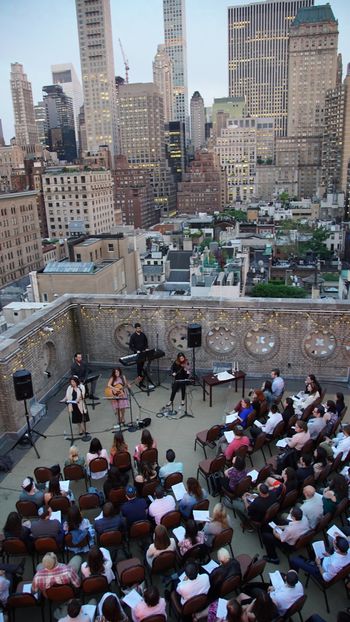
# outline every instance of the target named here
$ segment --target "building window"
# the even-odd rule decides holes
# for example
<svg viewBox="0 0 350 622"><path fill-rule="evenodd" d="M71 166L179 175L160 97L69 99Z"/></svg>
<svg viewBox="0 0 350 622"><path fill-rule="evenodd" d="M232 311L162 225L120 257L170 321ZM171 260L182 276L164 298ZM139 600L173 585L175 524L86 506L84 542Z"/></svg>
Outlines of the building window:
<svg viewBox="0 0 350 622"><path fill-rule="evenodd" d="M81 262L81 255L82 254L78 253L76 255L76 260L77 262Z"/></svg>
<svg viewBox="0 0 350 622"><path fill-rule="evenodd" d="M114 250L114 245L110 243L108 245L108 250L109 252L113 252Z"/></svg>

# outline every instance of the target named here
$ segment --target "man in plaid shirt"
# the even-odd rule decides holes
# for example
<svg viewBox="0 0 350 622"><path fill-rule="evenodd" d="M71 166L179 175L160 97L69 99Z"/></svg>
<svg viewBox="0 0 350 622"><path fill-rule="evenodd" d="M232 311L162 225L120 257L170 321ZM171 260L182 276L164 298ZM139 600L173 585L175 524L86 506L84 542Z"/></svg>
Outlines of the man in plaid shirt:
<svg viewBox="0 0 350 622"><path fill-rule="evenodd" d="M74 556L70 561L68 565L60 563L58 563L56 555L52 552L50 552L43 557L42 564L43 568L37 571L32 582L32 592L43 592L53 585L64 585L69 584L75 587L80 587L81 581L77 573L79 571L82 561L81 556Z"/></svg>

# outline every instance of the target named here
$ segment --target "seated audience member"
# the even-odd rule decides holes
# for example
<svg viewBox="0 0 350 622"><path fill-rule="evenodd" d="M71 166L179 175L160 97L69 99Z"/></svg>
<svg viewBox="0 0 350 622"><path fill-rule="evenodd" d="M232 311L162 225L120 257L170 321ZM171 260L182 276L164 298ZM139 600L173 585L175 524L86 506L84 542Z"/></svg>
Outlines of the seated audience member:
<svg viewBox="0 0 350 622"><path fill-rule="evenodd" d="M167 512L175 510L176 505L174 497L170 494L166 495L164 490L162 486L158 486L155 491L155 499L150 505L148 509L149 516L153 518L156 524L159 525L162 518Z"/></svg>
<svg viewBox="0 0 350 622"><path fill-rule="evenodd" d="M302 509L295 507L291 510L290 515L292 520L283 525L279 525L273 529L272 533L266 531L262 533L262 539L266 547L267 555L263 557L270 563L275 564L279 564L279 559L276 552L276 546L279 546L283 550L290 552L294 550L293 548L299 537L301 536L309 530L309 524L307 518L303 516Z"/></svg>
<svg viewBox="0 0 350 622"><path fill-rule="evenodd" d="M137 493L142 496L143 485L150 482L154 481L158 478L156 468L148 462L142 461L140 465L140 473L136 475L134 482Z"/></svg>
<svg viewBox="0 0 350 622"><path fill-rule="evenodd" d="M56 541L58 545L62 545L64 534L61 523L56 519L51 519L52 510L49 508L42 508L39 512L39 519L32 522L31 527L31 532L34 540L40 537L53 537Z"/></svg>
<svg viewBox="0 0 350 622"><path fill-rule="evenodd" d="M122 516L126 519L127 525L129 528L134 522L147 519L148 513L147 503L145 499L136 497L136 490L134 486L129 485L126 489L126 495L127 501L122 504L121 508L121 512Z"/></svg>
<svg viewBox="0 0 350 622"><path fill-rule="evenodd" d="M107 579L108 583L111 583L115 578L112 568L112 561L110 553L106 548L100 547L100 548L94 544L88 552L87 561L83 562L81 566L81 573L84 578L90 577L92 575L104 575Z"/></svg>
<svg viewBox="0 0 350 622"><path fill-rule="evenodd" d="M316 440L320 433L326 426L326 422L324 419L324 408L321 404L320 406L314 408L311 415L310 419L308 421L308 428L310 435L311 439Z"/></svg>
<svg viewBox="0 0 350 622"><path fill-rule="evenodd" d="M299 459L297 463L296 475L298 484L301 484L307 477L312 476L314 472L313 467L313 456L310 454L302 454Z"/></svg>
<svg viewBox="0 0 350 622"><path fill-rule="evenodd" d="M56 556L53 552L49 552L42 558L42 568L37 571L32 581L32 593L40 592L44 592L50 587L54 585L64 585L69 584L77 588L80 588L80 579L78 575L81 565L82 560L80 556L76 555L72 557L68 564L59 563Z"/></svg>
<svg viewBox="0 0 350 622"><path fill-rule="evenodd" d="M239 413L239 417L238 417L241 422L242 427L245 428L247 427L247 421L248 417L254 410L252 406L251 405L249 397L244 399L243 398L241 402L242 406L242 410Z"/></svg>
<svg viewBox="0 0 350 622"><path fill-rule="evenodd" d="M261 412L261 408L264 403L266 402L264 392L260 389L256 389L252 391L251 396L251 404L256 414L256 418L259 418Z"/></svg>
<svg viewBox="0 0 350 622"><path fill-rule="evenodd" d="M26 526L22 525L22 520L18 512L10 512L8 516L5 524L3 530L5 538L18 538L24 542L31 551L33 547L33 539L31 535L30 529Z"/></svg>
<svg viewBox="0 0 350 622"><path fill-rule="evenodd" d="M158 475L163 485L166 477L171 474L179 472L179 473L183 473L183 462L175 462L175 453L173 449L168 449L166 452L166 463L160 467Z"/></svg>
<svg viewBox="0 0 350 622"><path fill-rule="evenodd" d="M142 432L141 438L141 442L135 447L134 456L135 462L140 463L141 459L141 454L147 449L157 448L157 443L153 438L149 430L145 428Z"/></svg>
<svg viewBox="0 0 350 622"><path fill-rule="evenodd" d="M231 502L232 507L239 515L242 519L244 528L249 528L249 520L260 522L262 521L268 508L277 501L278 494L277 490L270 490L266 484L259 484L257 489L259 494L253 495L249 493L245 493L242 497L242 499L237 499Z"/></svg>
<svg viewBox="0 0 350 622"><path fill-rule="evenodd" d="M246 468L246 463L244 458L240 456L235 456L232 460L232 466L224 471L224 477L222 482L222 486L224 490L233 491L238 483L245 477L247 476L248 472Z"/></svg>
<svg viewBox="0 0 350 622"><path fill-rule="evenodd" d="M273 403L274 399L274 397L272 391L272 383L270 380L266 380L263 384L261 389L263 392L266 401L269 407Z"/></svg>
<svg viewBox="0 0 350 622"><path fill-rule="evenodd" d="M219 534L224 530L232 526L225 507L222 503L218 503L214 506L212 516L209 522L206 522L203 530L204 532L204 542L207 546L211 546L215 536Z"/></svg>
<svg viewBox="0 0 350 622"><path fill-rule="evenodd" d="M326 582L330 581L346 566L350 563L349 541L342 536L336 536L334 540L334 551L331 555L327 555L321 559L317 556L314 561L307 561L304 557L298 556L294 556L290 558L290 564L292 568L298 571L300 569L304 570L307 574L310 574L318 579L322 579Z"/></svg>
<svg viewBox="0 0 350 622"><path fill-rule="evenodd" d="M72 545L67 546L68 550L74 553L87 553L94 539L94 531L89 520L83 517L78 506L72 505L68 510L67 515L67 519L63 526L64 531L68 534L71 534L72 540ZM86 544L81 546L87 537L88 540Z"/></svg>
<svg viewBox="0 0 350 622"><path fill-rule="evenodd" d="M251 620L257 622L270 622L277 618L277 610L276 606L270 597L270 595L266 590L256 586L253 584L247 584L244 589L246 593L242 593L237 597L237 601L241 604L245 614L248 615L248 618L244 618L244 622L250 622Z"/></svg>
<svg viewBox="0 0 350 622"><path fill-rule="evenodd" d="M74 445L72 445L69 450L69 456L67 460L65 460L64 466L77 465L84 467L85 465L85 460L84 458L79 456L79 452L78 448Z"/></svg>
<svg viewBox="0 0 350 622"><path fill-rule="evenodd" d="M320 394L318 391L316 386L312 383L307 385L307 392L294 397L294 406L296 414L301 415L307 407L320 398Z"/></svg>
<svg viewBox="0 0 350 622"><path fill-rule="evenodd" d="M269 488L277 488L279 484L282 484L282 488L281 492L283 492L286 494L292 490L295 490L298 486L298 482L295 469L291 467L287 467L282 470L281 475L277 474L272 474L265 482Z"/></svg>
<svg viewBox="0 0 350 622"><path fill-rule="evenodd" d="M350 450L350 424L346 424L342 426L342 432L336 438L332 439L331 444L332 445L333 457L336 458L340 453L343 459L345 458Z"/></svg>
<svg viewBox="0 0 350 622"><path fill-rule="evenodd" d="M191 514L192 509L194 505L203 500L207 498L207 493L200 485L196 478L192 477L188 478L186 483L187 491L182 499L179 501L178 508L184 518L188 518Z"/></svg>
<svg viewBox="0 0 350 622"><path fill-rule="evenodd" d="M106 459L108 464L108 455L106 449L102 448L102 446L98 438L93 438L91 441L89 451L86 456L86 465L89 470L89 465L92 460L99 457ZM105 469L107 470L101 472L91 473L91 479L97 480L101 479L107 475L109 469Z"/></svg>
<svg viewBox="0 0 350 622"><path fill-rule="evenodd" d="M343 499L348 497L348 485L345 477L341 474L335 473L331 478L328 486L323 491L323 506L324 514L329 512L333 513L338 505Z"/></svg>
<svg viewBox="0 0 350 622"><path fill-rule="evenodd" d="M42 491L38 491L35 485L34 481L32 477L28 476L23 480L22 487L22 491L19 496L19 501L31 501L35 503L39 507L43 506L44 498L44 494Z"/></svg>
<svg viewBox="0 0 350 622"><path fill-rule="evenodd" d="M339 418L337 411L335 402L332 400L327 400L325 405L325 409L324 420L325 421L327 425L326 430L326 434L329 435L333 433L334 427L337 422L338 422Z"/></svg>
<svg viewBox="0 0 350 622"><path fill-rule="evenodd" d="M203 594L207 594L210 587L209 577L207 573L199 574L199 569L197 563L191 561L186 563L184 571L186 576L182 581L178 583L176 590L180 596L182 605L195 595Z"/></svg>
<svg viewBox="0 0 350 622"><path fill-rule="evenodd" d="M310 384L313 390L314 387L315 388L321 396L322 392L322 389L320 384L316 378L315 374L310 374L306 377L305 382L305 387L304 392L309 394L310 390Z"/></svg>
<svg viewBox="0 0 350 622"><path fill-rule="evenodd" d="M123 433L120 431L116 431L114 435L113 445L112 446L110 450L110 454L109 461L112 465L114 461L114 457L119 453L128 451L128 446L125 441L124 438Z"/></svg>
<svg viewBox="0 0 350 622"><path fill-rule="evenodd" d="M120 472L119 468L113 465L109 469L106 480L103 485L103 489L104 493L106 499L108 499L111 491L116 489L123 488L127 485L129 477L126 473Z"/></svg>
<svg viewBox="0 0 350 622"><path fill-rule="evenodd" d="M114 506L111 502L106 502L103 507L102 512L103 517L99 518L97 517L94 522L94 527L96 531L99 535L107 531L115 530L119 531L123 531L125 527L125 521L121 515L116 513Z"/></svg>
<svg viewBox="0 0 350 622"><path fill-rule="evenodd" d="M285 576L284 574L284 586L277 589L271 586L268 590L270 597L278 609L278 613L282 616L300 597L304 595L304 590L303 586L299 580L297 572L294 570L289 570Z"/></svg>
<svg viewBox="0 0 350 622"><path fill-rule="evenodd" d="M307 519L309 524L309 529L314 529L319 521L323 515L323 502L322 495L316 491L313 486L306 486L303 490L303 494L306 500L301 504L300 508Z"/></svg>
<svg viewBox="0 0 350 622"><path fill-rule="evenodd" d="M291 465L295 466L296 460L298 455L302 450L305 445L310 439L310 435L308 431L308 427L306 421L297 421L295 425L295 433L292 437L288 439L287 448L295 450L292 452L287 452L286 459L287 465L282 462L283 466Z"/></svg>
<svg viewBox="0 0 350 622"><path fill-rule="evenodd" d="M231 442L227 443L225 436L223 436L218 443L218 449L217 456L223 452L227 461L230 461L241 446L250 447L250 440L248 436L244 435L244 428L240 425L236 425L233 430L234 436Z"/></svg>
<svg viewBox="0 0 350 622"><path fill-rule="evenodd" d="M132 618L133 622L140 622L149 616L158 615L163 615L167 618L166 611L166 602L164 598L160 597L159 591L156 586L151 586L144 590L143 596L143 600L138 603L132 610Z"/></svg>
<svg viewBox="0 0 350 622"><path fill-rule="evenodd" d="M71 599L67 605L67 615L64 617L59 619L58 622L91 622L91 619L88 614L83 611L81 603L78 599Z"/></svg>
<svg viewBox="0 0 350 622"><path fill-rule="evenodd" d="M328 461L328 457L327 452L323 446L322 448L320 444L314 451L314 456L313 467L315 480L317 480L323 469L329 464Z"/></svg>
<svg viewBox="0 0 350 622"><path fill-rule="evenodd" d="M254 424L253 425L250 430L251 435L254 440L260 433L264 432L268 437L272 437L274 431L278 423L279 423L283 420L282 415L279 411L277 405L271 404L266 423L261 426L261 427Z"/></svg>
<svg viewBox="0 0 350 622"><path fill-rule="evenodd" d="M48 488L44 495L44 504L47 506L52 498L56 496L66 496L70 499L74 498L73 497L72 492L61 489L60 484L60 480L59 476L54 476L48 483Z"/></svg>
<svg viewBox="0 0 350 622"><path fill-rule="evenodd" d="M345 407L344 394L341 392L337 392L336 395L335 405L338 416L341 414Z"/></svg>
<svg viewBox="0 0 350 622"><path fill-rule="evenodd" d="M126 622L130 619L126 614L123 609L120 601L118 597L115 593L107 592L103 596L98 604L97 608L98 616L98 622Z"/></svg>
<svg viewBox="0 0 350 622"><path fill-rule="evenodd" d="M272 392L273 400L280 400L283 394L285 388L285 384L284 380L280 375L280 369L276 368L271 371L272 384L272 388L271 386Z"/></svg>
<svg viewBox="0 0 350 622"><path fill-rule="evenodd" d="M152 566L154 559L164 551L176 551L176 546L175 539L169 537L168 532L165 526L161 525L157 525L154 532L154 538L153 543L151 543L146 552L146 559L149 566Z"/></svg>
<svg viewBox="0 0 350 622"><path fill-rule="evenodd" d="M282 417L287 426L288 425L291 418L292 416L293 418L295 414L294 405L293 399L291 397L287 397L285 401L285 405L284 409L282 413Z"/></svg>
<svg viewBox="0 0 350 622"><path fill-rule="evenodd" d="M185 531L184 538L178 542L178 547L179 551L182 556L195 545L204 543L204 532L198 530L198 526L196 522L192 519L188 519L185 524Z"/></svg>
<svg viewBox="0 0 350 622"><path fill-rule="evenodd" d="M217 553L217 558L219 566L212 571L209 576L210 586L208 593L208 600L213 602L204 610L197 614L194 619L202 620L206 618L208 622L211 620L214 621L218 618L216 617L218 605L218 600L222 584L226 580L237 576L241 578L241 569L238 561L234 558L232 558L228 550L224 548L220 548Z"/></svg>

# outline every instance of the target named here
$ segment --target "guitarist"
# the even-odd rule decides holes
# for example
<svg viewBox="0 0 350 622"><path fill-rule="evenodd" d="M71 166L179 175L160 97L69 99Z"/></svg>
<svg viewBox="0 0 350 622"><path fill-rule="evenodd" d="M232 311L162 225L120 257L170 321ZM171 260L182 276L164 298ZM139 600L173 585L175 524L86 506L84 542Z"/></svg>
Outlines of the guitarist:
<svg viewBox="0 0 350 622"><path fill-rule="evenodd" d="M112 401L112 406L120 426L125 424L125 409L129 407L128 389L130 389L130 385L125 376L124 376L120 367L117 367L112 370L105 393L107 397L116 397Z"/></svg>

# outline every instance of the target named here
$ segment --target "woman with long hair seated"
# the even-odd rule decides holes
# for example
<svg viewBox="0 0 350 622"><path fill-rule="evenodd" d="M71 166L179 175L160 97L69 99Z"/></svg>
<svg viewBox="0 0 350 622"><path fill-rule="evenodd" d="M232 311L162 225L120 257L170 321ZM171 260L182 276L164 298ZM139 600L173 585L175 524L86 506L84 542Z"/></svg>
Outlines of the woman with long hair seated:
<svg viewBox="0 0 350 622"><path fill-rule="evenodd" d="M67 546L68 550L76 554L81 553L87 553L93 543L95 532L89 520L83 517L78 506L73 504L68 510L67 515L67 520L64 522L63 527L64 532L72 535L72 546ZM88 543L82 547L80 545L85 539L88 536Z"/></svg>
<svg viewBox="0 0 350 622"><path fill-rule="evenodd" d="M219 534L226 529L232 526L230 519L227 513L226 507L221 503L217 503L214 507L212 516L209 522L206 522L204 528L204 541L206 545L210 547L213 541L215 536Z"/></svg>
<svg viewBox="0 0 350 622"><path fill-rule="evenodd" d="M110 553L107 549L93 545L88 553L87 561L83 562L81 566L81 573L84 578L90 577L92 575L102 575L106 577L109 585L115 578L112 568L112 561Z"/></svg>
<svg viewBox="0 0 350 622"><path fill-rule="evenodd" d="M195 545L204 543L204 532L198 530L197 522L192 519L186 521L184 538L178 542L178 547L179 551L182 556Z"/></svg>
<svg viewBox="0 0 350 622"><path fill-rule="evenodd" d="M141 437L141 442L135 447L134 456L133 456L137 463L140 463L141 455L144 451L148 449L157 448L157 444L153 437L148 429L143 429Z"/></svg>
<svg viewBox="0 0 350 622"><path fill-rule="evenodd" d="M77 465L84 467L85 465L85 459L79 455L79 451L77 447L73 444L69 449L69 456L66 460L64 464L64 466Z"/></svg>
<svg viewBox="0 0 350 622"><path fill-rule="evenodd" d="M107 592L101 599L97 606L98 617L97 618L98 622L128 622L129 619L123 609L120 601L118 597L115 593Z"/></svg>
<svg viewBox="0 0 350 622"><path fill-rule="evenodd" d="M184 496L179 502L178 508L184 518L188 518L190 516L193 506L197 503L207 498L207 493L200 485L197 479L193 477L189 477L186 483L187 491Z"/></svg>
<svg viewBox="0 0 350 622"><path fill-rule="evenodd" d="M89 465L92 460L98 457L106 458L108 465L108 455L106 449L103 448L99 439L95 437L91 441L89 451L86 456L86 465L89 469ZM91 479L102 479L107 474L108 470L107 468L106 470L97 472L95 473L91 473Z"/></svg>
<svg viewBox="0 0 350 622"><path fill-rule="evenodd" d="M135 487L138 494L141 494L142 489L144 484L153 481L158 478L157 473L154 466L147 462L143 461L140 465L140 473L135 476Z"/></svg>
<svg viewBox="0 0 350 622"><path fill-rule="evenodd" d="M124 487L128 484L129 477L127 473L122 473L116 466L112 465L109 470L106 481L104 482L103 489L106 500L109 498L109 494L111 490L115 490L122 487Z"/></svg>
<svg viewBox="0 0 350 622"><path fill-rule="evenodd" d="M70 490L66 491L60 487L60 481L59 476L55 476L49 481L47 490L44 494L44 503L46 507L52 498L58 496L66 496L70 501L74 498L72 493Z"/></svg>
<svg viewBox="0 0 350 622"><path fill-rule="evenodd" d="M132 610L132 618L133 622L141 622L146 618L157 615L164 615L167 619L166 610L166 602L164 598L160 597L159 591L156 586L151 586L145 590L143 594L143 600L138 603Z"/></svg>
<svg viewBox="0 0 350 622"><path fill-rule="evenodd" d="M146 559L149 566L152 566L154 559L164 551L176 551L176 544L174 538L170 538L167 530L165 526L160 524L155 527L153 544L151 543L146 552Z"/></svg>

